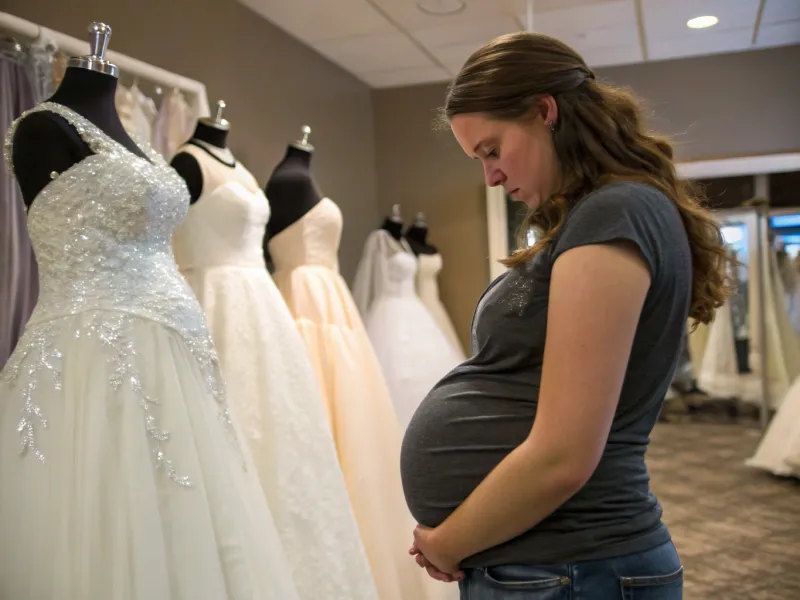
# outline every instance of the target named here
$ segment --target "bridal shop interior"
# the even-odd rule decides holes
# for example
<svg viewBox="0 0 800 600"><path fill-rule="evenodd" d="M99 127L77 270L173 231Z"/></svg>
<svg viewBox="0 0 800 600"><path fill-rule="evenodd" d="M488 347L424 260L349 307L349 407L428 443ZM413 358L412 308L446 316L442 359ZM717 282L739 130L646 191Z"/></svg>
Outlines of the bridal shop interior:
<svg viewBox="0 0 800 600"><path fill-rule="evenodd" d="M8 162L0 171L0 403L19 406L0 422L23 458L80 471L78 486L143 485L150 494L148 509L166 511L155 495L159 469L175 488L240 486L206 457L173 449L201 417L161 408L157 395L227 398L226 422L246 442L243 463L263 487L271 517L233 503L224 508L269 520L269 536L279 599L456 600L457 587L429 579L407 554L415 524L406 507L398 465L402 434L430 388L470 355L472 314L485 288L507 268L499 262L521 244L533 244L536 232L521 232L525 211L499 187L487 187L480 166L466 158L451 134L433 127L448 84L473 49L501 34L525 28L557 36L580 50L598 78L629 87L644 100L652 127L672 136L679 175L702 188L737 266L731 273L739 286L710 324L686 328L683 352L648 450L647 466L685 570L686 599L787 599L800 597L800 240L800 77L800 0L336 0L141 0L137 2L4 0L0 14L0 121ZM155 471L123 478L107 464L74 466L47 451L67 409L54 408L65 384L35 380L27 356L56 377L75 378L89 342L52 324L72 309L63 296L75 292L48 262L69 238L69 273L91 258L105 287L152 291L153 301L138 312L166 325L141 353L171 352L163 377L141 372L139 353L122 344L81 389L88 398L106 385L140 412ZM185 292L163 273L116 280L113 269L135 268L141 253L116 251L109 239L70 238L61 223L89 222L100 189L120 190L123 162L147 178L157 211L121 202L118 238L143 219L176 220L170 244ZM33 193L25 182L39 175L19 156L56 158L51 146L26 154L25 135L45 139L53 115L67 123L102 162L83 157L69 169L43 173ZM107 93L132 143L126 145L67 100ZM109 348L125 336L146 336L145 325L124 321L105 329L93 321L91 327ZM108 570L129 551L87 544L81 559ZM24 508L19 496L0 493L0 517L17 514L6 507ZM107 414L98 412L64 434L83 435ZM168 202L185 186L190 201L185 216ZM17 559L0 568L0 592L5 578L28 568ZM155 566L151 597L157 598L170 575ZM26 538L23 529L0 523L0 540ZM715 14L713 26L692 30L688 18ZM206 591L232 575L207 568ZM56 217L43 215L66 180ZM131 461L137 442L121 441L120 457ZM55 558L56 550L29 543L24 550ZM77 193L82 162L95 179L79 182L86 202ZM187 324L196 301L202 310L198 327ZM81 493L81 519L97 501ZM36 490L68 493L49 480ZM16 475L17 470L2 459L0 476ZM218 444L208 428L196 444ZM97 453L111 442L96 430ZM240 521L231 528L244 533L255 522ZM15 120L29 109L31 128ZM133 529L145 508L128 516ZM174 351L179 336L190 350ZM220 526L213 515L201 527ZM196 526L187 516L176 527Z"/></svg>

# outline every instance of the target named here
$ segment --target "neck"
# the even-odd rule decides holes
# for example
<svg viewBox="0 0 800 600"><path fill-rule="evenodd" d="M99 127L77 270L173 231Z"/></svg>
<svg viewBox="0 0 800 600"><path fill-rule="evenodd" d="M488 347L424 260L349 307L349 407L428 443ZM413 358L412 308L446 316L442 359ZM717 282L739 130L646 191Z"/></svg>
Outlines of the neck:
<svg viewBox="0 0 800 600"><path fill-rule="evenodd" d="M427 227L423 227L416 225L412 225L406 232L405 237L412 239L424 245L427 244L427 235L428 231Z"/></svg>
<svg viewBox="0 0 800 600"><path fill-rule="evenodd" d="M229 131L227 130L222 130L202 122L203 121L198 121L194 132L192 138L202 141L222 149L227 148L227 138Z"/></svg>
<svg viewBox="0 0 800 600"><path fill-rule="evenodd" d="M395 239L400 240L402 236L402 229L403 225L402 222L398 222L388 218L384 220L382 228L391 234Z"/></svg>
<svg viewBox="0 0 800 600"><path fill-rule="evenodd" d="M310 152L297 148L291 144L287 148L282 164L292 164L302 166L309 169L312 156Z"/></svg>
<svg viewBox="0 0 800 600"><path fill-rule="evenodd" d="M66 70L60 86L49 100L68 107L85 116L89 113L96 113L101 112L106 115L117 115L115 103L115 93L118 82L117 78L106 74L77 67L70 67Z"/></svg>

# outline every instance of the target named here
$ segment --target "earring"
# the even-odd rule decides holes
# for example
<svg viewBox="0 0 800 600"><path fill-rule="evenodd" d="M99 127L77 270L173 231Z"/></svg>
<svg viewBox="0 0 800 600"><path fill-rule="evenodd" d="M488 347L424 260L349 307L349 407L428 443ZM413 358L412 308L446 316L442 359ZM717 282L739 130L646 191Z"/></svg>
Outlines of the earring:
<svg viewBox="0 0 800 600"><path fill-rule="evenodd" d="M553 133L555 132L556 125L556 122L554 121L552 121L548 123L548 126L552 134Z"/></svg>

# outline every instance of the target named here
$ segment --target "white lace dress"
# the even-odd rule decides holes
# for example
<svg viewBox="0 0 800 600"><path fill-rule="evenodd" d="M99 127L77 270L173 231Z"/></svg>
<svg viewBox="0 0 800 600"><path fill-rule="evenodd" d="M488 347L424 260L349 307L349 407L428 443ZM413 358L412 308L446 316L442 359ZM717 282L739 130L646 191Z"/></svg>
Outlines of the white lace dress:
<svg viewBox="0 0 800 600"><path fill-rule="evenodd" d="M340 468L321 393L305 346L292 316L265 266L262 241L270 212L269 204L254 177L228 152L187 144L178 150L193 155L203 174L203 191L172 238L178 265L203 307L228 390L232 414L250 450L293 571L298 592L303 600L372 600L378 597Z"/></svg>
<svg viewBox="0 0 800 600"><path fill-rule="evenodd" d="M462 360L428 310L417 295L415 285L418 262L405 240L397 241L385 230L375 230L367 239L354 284L354 295L358 308L364 316L365 325L386 379L399 421L404 431L417 408L434 385Z"/></svg>
<svg viewBox="0 0 800 600"><path fill-rule="evenodd" d="M40 299L23 335L0 378L0 547L6 549L0 562L0 598L79 600L211 600L298 599L291 572L250 458L228 416L224 389L220 381L217 357L197 301L177 269L170 246L172 231L186 214L189 198L185 183L153 150L145 149L148 160L133 154L78 114L56 103L43 103L33 110L49 110L73 125L94 153L60 174L39 193L29 213L28 226L40 269ZM11 155L12 126L5 143L6 158Z"/></svg>

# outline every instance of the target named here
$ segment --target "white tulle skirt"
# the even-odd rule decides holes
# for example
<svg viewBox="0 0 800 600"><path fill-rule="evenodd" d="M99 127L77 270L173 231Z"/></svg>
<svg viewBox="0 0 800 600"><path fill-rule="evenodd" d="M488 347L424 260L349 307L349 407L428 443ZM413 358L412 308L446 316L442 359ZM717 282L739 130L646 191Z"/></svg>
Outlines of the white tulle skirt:
<svg viewBox="0 0 800 600"><path fill-rule="evenodd" d="M462 360L423 303L414 295L384 295L375 300L365 320L366 328L386 379L401 427L405 430L418 406L436 383Z"/></svg>
<svg viewBox="0 0 800 600"><path fill-rule="evenodd" d="M220 419L220 405L209 390L208 375L178 332L145 318L105 310L60 318L28 327L0 380L0 545L4 550L0 566L0 598L19 600L211 600L297 599L290 569L248 453L242 449L233 430Z"/></svg>

